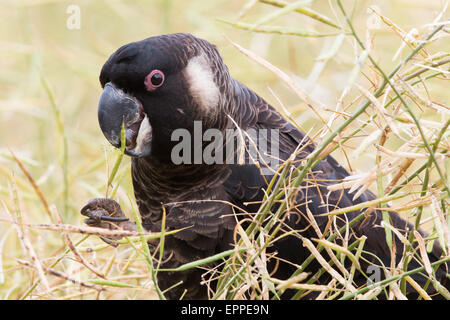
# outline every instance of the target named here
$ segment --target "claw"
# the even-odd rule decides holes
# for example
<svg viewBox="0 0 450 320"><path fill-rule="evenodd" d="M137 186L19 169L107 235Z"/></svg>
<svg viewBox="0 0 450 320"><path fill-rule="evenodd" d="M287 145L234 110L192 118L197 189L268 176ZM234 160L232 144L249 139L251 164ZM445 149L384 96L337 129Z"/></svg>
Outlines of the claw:
<svg viewBox="0 0 450 320"><path fill-rule="evenodd" d="M99 207L97 207L93 209L91 208L94 202L95 201L91 201L81 209L81 214L86 216L90 219L86 219L85 221L87 224L91 224L98 223L102 221L117 222L123 222L128 221L130 220L126 217L118 217L108 215L110 214L115 214L109 212L103 208Z"/></svg>
<svg viewBox="0 0 450 320"><path fill-rule="evenodd" d="M99 221L97 219L91 218L87 218L84 220L84 224L85 223L89 225L93 225L98 223Z"/></svg>
<svg viewBox="0 0 450 320"><path fill-rule="evenodd" d="M100 220L114 222L122 222L129 221L129 219L125 217L114 217L110 216L100 215L99 218Z"/></svg>
<svg viewBox="0 0 450 320"><path fill-rule="evenodd" d="M112 247L116 247L119 245L114 241L112 241L104 237L100 236L100 239L109 245L114 246Z"/></svg>

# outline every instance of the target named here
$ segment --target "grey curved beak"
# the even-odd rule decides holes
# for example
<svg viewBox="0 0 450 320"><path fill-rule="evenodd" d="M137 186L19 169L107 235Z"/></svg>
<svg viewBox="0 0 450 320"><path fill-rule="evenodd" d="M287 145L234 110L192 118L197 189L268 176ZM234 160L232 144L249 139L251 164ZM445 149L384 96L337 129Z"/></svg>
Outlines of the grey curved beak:
<svg viewBox="0 0 450 320"><path fill-rule="evenodd" d="M144 157L150 155L151 143L151 127L147 117L144 113L141 103L134 97L126 93L119 89L110 82L105 85L99 101L98 110L98 118L101 130L108 141L117 148L121 147L121 137L122 122L125 126L126 138L126 144L125 153L131 156L140 157Z"/></svg>

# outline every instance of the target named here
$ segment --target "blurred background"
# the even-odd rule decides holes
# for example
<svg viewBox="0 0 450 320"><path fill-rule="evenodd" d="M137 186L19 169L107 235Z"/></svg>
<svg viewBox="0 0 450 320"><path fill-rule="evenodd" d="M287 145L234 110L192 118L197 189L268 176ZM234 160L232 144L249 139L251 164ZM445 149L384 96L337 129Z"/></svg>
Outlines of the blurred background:
<svg viewBox="0 0 450 320"><path fill-rule="evenodd" d="M324 63L317 58L330 52L336 37L307 37L254 33L224 24L216 19L253 23L273 11L274 7L255 1L229 0L148 0L68 1L46 0L0 0L0 219L0 298L13 299L34 296L25 294L37 278L34 272L24 270L15 260L27 256L16 236L9 214L19 214L25 223L48 223L52 222L34 188L12 155L12 151L34 180L51 208L52 214L57 210L65 223L82 225L79 209L92 197L104 197L109 173L117 155L103 137L97 122L97 105L101 90L98 79L103 62L121 45L148 37L167 33L188 32L216 44L233 76L250 87L280 110L285 106L305 130L318 131L322 125L311 111L276 76L236 50L224 36L259 55L292 76L317 104L322 106L321 114L326 120L332 115L326 109L334 109L356 65L355 46L352 40L345 40L337 53ZM387 73L409 52L408 48L399 51L402 41L398 34L369 9L371 5L403 30L422 37L431 30L430 23L440 14L448 17L447 0L395 0L347 1L343 3L352 17L358 33L365 41L368 31L373 39L373 56ZM29 230L38 257L52 259L61 249L63 242L59 233ZM299 14L291 13L273 20L272 24L313 30L325 34L337 34L336 29ZM125 210L129 210L128 196L133 197L129 174L129 159L124 159L118 174L120 185L117 196ZM345 25L334 1L312 1L309 7L326 16L339 25ZM426 90L436 103L448 105L450 94L448 81L431 81ZM367 171L374 166L374 148L370 148L350 160L352 172ZM437 52L450 52L449 40L430 45ZM64 265L64 272L75 272L78 267L69 258ZM439 121L445 116L424 112L422 118ZM84 244L94 246L100 242L92 236ZM346 165L345 154L336 151L335 156ZM358 81L363 85L369 82L361 74ZM365 72L373 78L373 70L366 68ZM132 297L141 297L139 291Z"/></svg>

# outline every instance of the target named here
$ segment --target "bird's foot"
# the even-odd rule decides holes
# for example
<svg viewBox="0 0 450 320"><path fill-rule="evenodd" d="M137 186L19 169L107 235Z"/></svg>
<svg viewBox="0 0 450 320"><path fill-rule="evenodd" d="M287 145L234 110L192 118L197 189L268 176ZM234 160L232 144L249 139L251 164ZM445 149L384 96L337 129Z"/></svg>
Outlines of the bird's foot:
<svg viewBox="0 0 450 320"><path fill-rule="evenodd" d="M88 226L104 228L111 230L123 230L136 231L136 225L127 218L122 211L119 204L114 200L106 198L93 198L81 210L81 214L87 217L84 221ZM113 240L118 240L122 237L99 237L104 241L110 245L117 246L117 243Z"/></svg>

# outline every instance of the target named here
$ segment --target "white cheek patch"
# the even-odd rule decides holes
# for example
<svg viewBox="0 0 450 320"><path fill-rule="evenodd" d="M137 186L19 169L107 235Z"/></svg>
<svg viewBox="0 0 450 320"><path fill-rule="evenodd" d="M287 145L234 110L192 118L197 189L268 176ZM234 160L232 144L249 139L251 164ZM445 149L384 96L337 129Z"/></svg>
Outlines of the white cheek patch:
<svg viewBox="0 0 450 320"><path fill-rule="evenodd" d="M199 106L206 110L216 107L219 101L219 89L215 82L213 73L206 57L202 53L202 55L197 56L190 59L184 71L185 76L189 87L189 91Z"/></svg>
<svg viewBox="0 0 450 320"><path fill-rule="evenodd" d="M145 114L145 116L140 125L140 126L136 140L136 146L133 151L137 152L138 153L142 152L147 146L151 139L151 135L152 129L147 116Z"/></svg>

